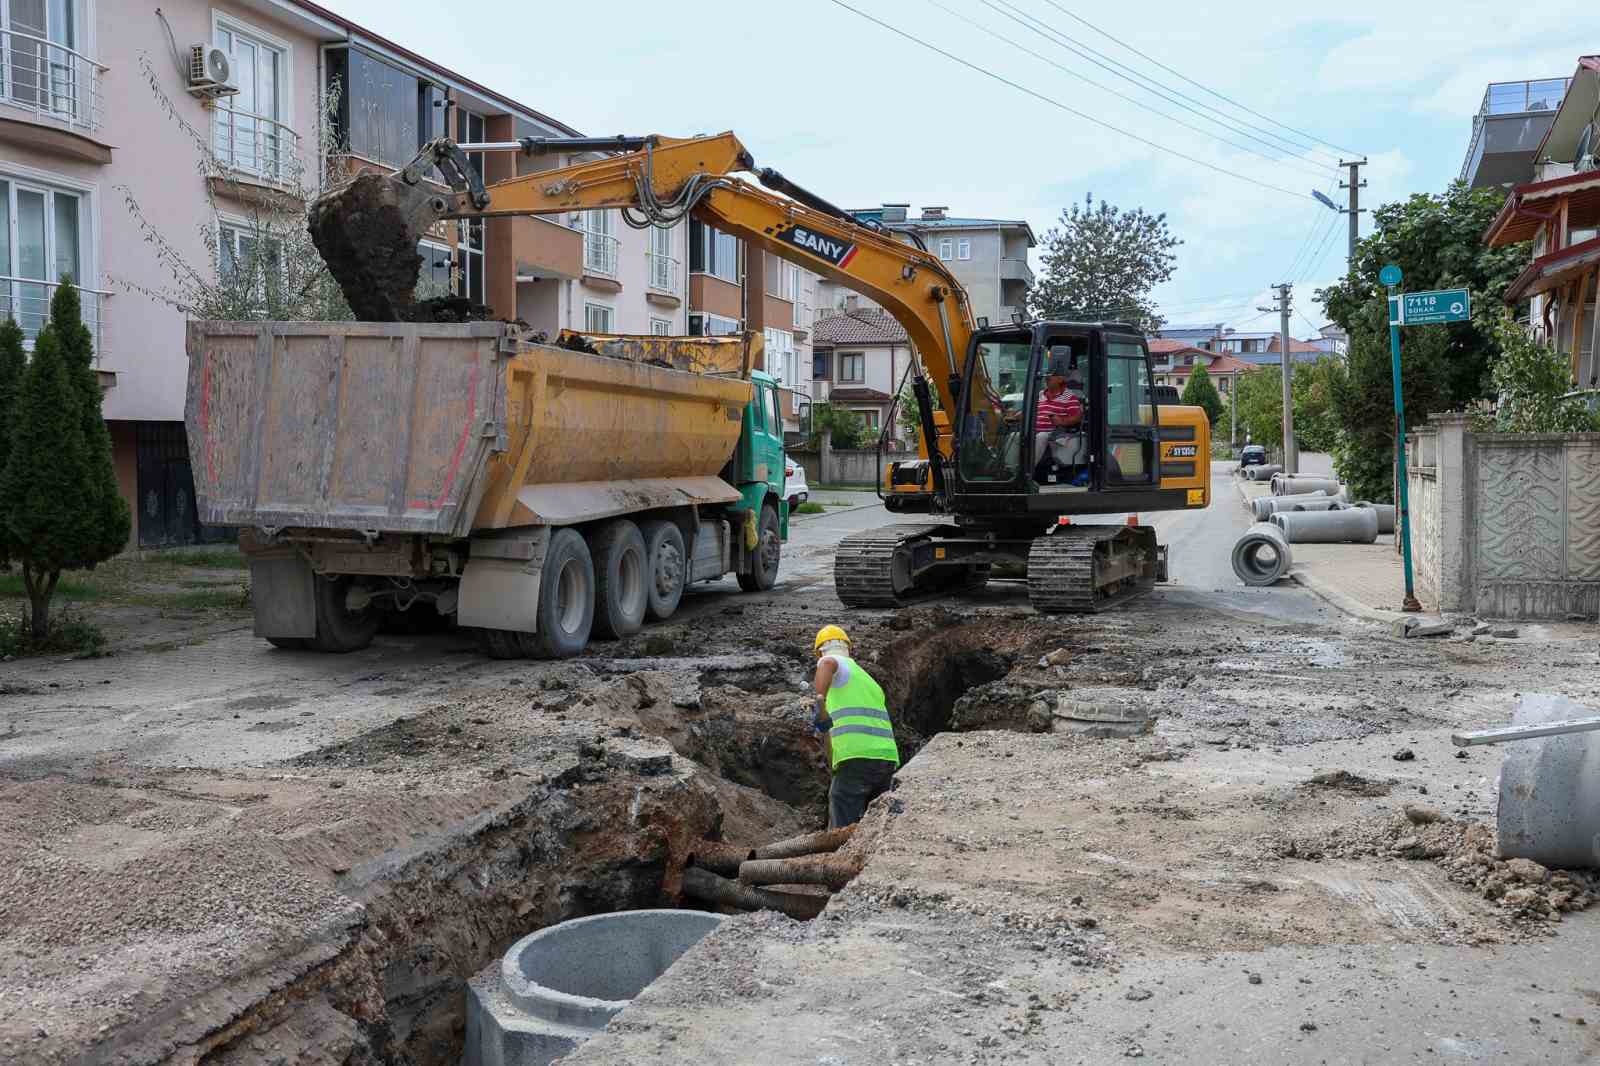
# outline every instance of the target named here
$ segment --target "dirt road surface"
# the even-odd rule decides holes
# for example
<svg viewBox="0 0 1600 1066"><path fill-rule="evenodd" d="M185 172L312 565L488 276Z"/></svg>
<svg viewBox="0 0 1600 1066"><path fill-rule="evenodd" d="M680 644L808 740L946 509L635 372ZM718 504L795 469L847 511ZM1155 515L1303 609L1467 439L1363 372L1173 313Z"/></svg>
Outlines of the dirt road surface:
<svg viewBox="0 0 1600 1066"><path fill-rule="evenodd" d="M831 546L846 532L886 522L875 506L795 518L778 588L744 595L729 581L694 592L679 617L567 663L493 663L458 635L382 637L370 650L339 658L277 651L236 630L98 660L0 665L0 839L10 860L0 901L0 1062L454 1064L460 1056L464 981L522 934L564 918L619 908L676 904L683 861L700 836L754 844L821 825L827 780L806 725L810 636L825 620L844 623L889 696L906 764L858 834L867 867L812 923L762 913L725 922L569 1062L934 1063L1589 1061L1600 1053L1600 913L1584 873L1522 884L1491 856L1498 750L1455 756L1450 730L1505 721L1520 692L1597 696L1592 626L1522 627L1519 640L1399 640L1295 588L1243 589L1227 569L1227 552L1246 519L1219 467L1211 509L1151 517L1172 549L1176 583L1109 614L1065 619L1034 616L1020 584L998 581L967 599L889 611L843 610L831 593ZM1110 702L1147 710L1154 728L1130 740L1077 736L1054 709Z"/></svg>

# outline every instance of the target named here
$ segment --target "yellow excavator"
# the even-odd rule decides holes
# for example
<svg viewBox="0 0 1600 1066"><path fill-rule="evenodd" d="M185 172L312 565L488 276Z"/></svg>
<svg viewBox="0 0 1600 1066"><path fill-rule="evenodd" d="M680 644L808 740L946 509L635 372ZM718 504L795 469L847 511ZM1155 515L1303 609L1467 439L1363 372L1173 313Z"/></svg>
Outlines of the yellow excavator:
<svg viewBox="0 0 1600 1066"><path fill-rule="evenodd" d="M1094 612L1166 580L1166 552L1151 527L1138 524L1073 524L1070 517L1202 508L1209 504L1210 427L1203 409L1157 403L1147 342L1138 328L1119 322L1038 321L978 327L962 285L913 234L865 223L754 160L733 133L698 137L534 138L488 143L431 142L397 174L365 173L313 202L308 219L314 240L360 319L403 322L424 313L413 301L420 269L417 240L440 221L618 208L631 226L671 225L688 216L842 284L878 303L906 329L915 352L911 382L918 409L920 457L884 468L879 493L890 512L928 515L928 522L903 522L846 536L835 551L835 585L846 606L885 606L983 584L997 562L1025 566L1031 604L1042 612ZM588 161L527 173L485 186L467 153L599 153ZM1078 397L1083 416L1073 427L1037 413L1042 394L1059 397L1064 383Z"/></svg>

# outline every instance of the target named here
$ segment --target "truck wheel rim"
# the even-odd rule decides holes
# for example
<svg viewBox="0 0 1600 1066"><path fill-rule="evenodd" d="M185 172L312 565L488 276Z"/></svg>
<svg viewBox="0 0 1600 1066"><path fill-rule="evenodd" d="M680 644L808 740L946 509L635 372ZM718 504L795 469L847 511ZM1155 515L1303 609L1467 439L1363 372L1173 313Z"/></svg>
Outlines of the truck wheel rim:
<svg viewBox="0 0 1600 1066"><path fill-rule="evenodd" d="M559 627L563 632L572 633L577 631L581 623L584 605L583 586L581 568L577 560L569 560L562 567L557 586L556 618Z"/></svg>

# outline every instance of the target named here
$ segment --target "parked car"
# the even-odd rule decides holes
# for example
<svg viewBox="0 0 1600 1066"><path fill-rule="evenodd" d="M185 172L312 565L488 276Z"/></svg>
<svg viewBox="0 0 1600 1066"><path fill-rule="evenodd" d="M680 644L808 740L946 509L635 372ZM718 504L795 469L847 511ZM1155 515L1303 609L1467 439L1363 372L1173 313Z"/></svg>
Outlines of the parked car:
<svg viewBox="0 0 1600 1066"><path fill-rule="evenodd" d="M803 466L785 454L785 495L792 510L809 499L809 490Z"/></svg>
<svg viewBox="0 0 1600 1066"><path fill-rule="evenodd" d="M1265 447L1258 444L1246 444L1242 450L1239 464L1240 468L1256 465L1265 465L1268 461Z"/></svg>

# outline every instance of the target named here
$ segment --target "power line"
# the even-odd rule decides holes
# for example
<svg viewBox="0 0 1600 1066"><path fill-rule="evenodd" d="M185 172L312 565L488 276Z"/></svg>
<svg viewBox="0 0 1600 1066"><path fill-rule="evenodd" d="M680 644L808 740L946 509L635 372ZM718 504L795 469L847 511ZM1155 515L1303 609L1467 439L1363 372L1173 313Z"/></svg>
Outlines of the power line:
<svg viewBox="0 0 1600 1066"><path fill-rule="evenodd" d="M842 0L828 0L833 4L853 13L905 39L973 71L1102 128L1112 131L1164 153L1258 187L1272 191L1300 200L1304 195L1283 187L1249 177L1175 150L1071 107L1059 101L961 57L878 18Z"/></svg>
<svg viewBox="0 0 1600 1066"><path fill-rule="evenodd" d="M1320 327L1316 326L1297 306L1295 309L1295 313L1299 315L1313 331L1317 331L1320 336Z"/></svg>
<svg viewBox="0 0 1600 1066"><path fill-rule="evenodd" d="M1054 43L1137 87L1227 130L1263 145L1287 158L1264 156L1274 162L1284 163L1291 159L1300 164L1299 154L1303 149L1297 145L1283 146L1287 143L1280 138L1274 143L1249 132L1247 128L1256 129L1184 93L1169 89L1133 68L1098 51L1018 7L1009 0L999 0L999 4L1018 14L1012 15L993 0L979 0L983 4L1036 33L1042 29L1057 38ZM1305 170L1319 177L1325 172L1301 166ZM1181 101L1188 101L1207 111L1189 106ZM1270 131L1261 131L1275 137Z"/></svg>
<svg viewBox="0 0 1600 1066"><path fill-rule="evenodd" d="M1253 154L1275 164L1297 166L1287 160L1269 155L1187 122L1176 116L1154 107L1143 101L1093 79L985 26L936 0L925 0L932 6L994 38L1012 48L1019 50L1091 85L1138 107L1148 111L1202 136L1214 139L1235 149ZM996 7L988 0L980 1L1006 17L1018 22L1015 17ZM1323 171L1297 165L1301 169L1318 177L1323 175ZM1044 36L1035 29L1019 22L1035 36ZM1222 126L1209 116L1200 115L1209 121ZM1231 132L1242 132L1229 127L1223 126Z"/></svg>
<svg viewBox="0 0 1600 1066"><path fill-rule="evenodd" d="M1335 216L1324 222L1320 232L1315 232L1315 236L1307 242L1289 268L1282 276L1294 279L1297 283L1301 278L1301 273L1315 261L1315 257L1324 252L1332 238L1333 233L1338 229L1339 218Z"/></svg>
<svg viewBox="0 0 1600 1066"><path fill-rule="evenodd" d="M1307 261L1300 275L1297 279L1297 283L1304 281L1325 262L1333 244L1332 238L1338 227L1334 224L1329 229L1321 245Z"/></svg>
<svg viewBox="0 0 1600 1066"><path fill-rule="evenodd" d="M1307 147L1317 150L1314 146L1320 144L1336 149L1339 153L1354 156L1359 153L1281 122L1258 112L1232 98L1197 81L1186 74L1167 65L1081 17L1052 0L1044 0L1047 4L1132 53L1154 64L1161 69L1249 114L1297 135L1311 142Z"/></svg>

